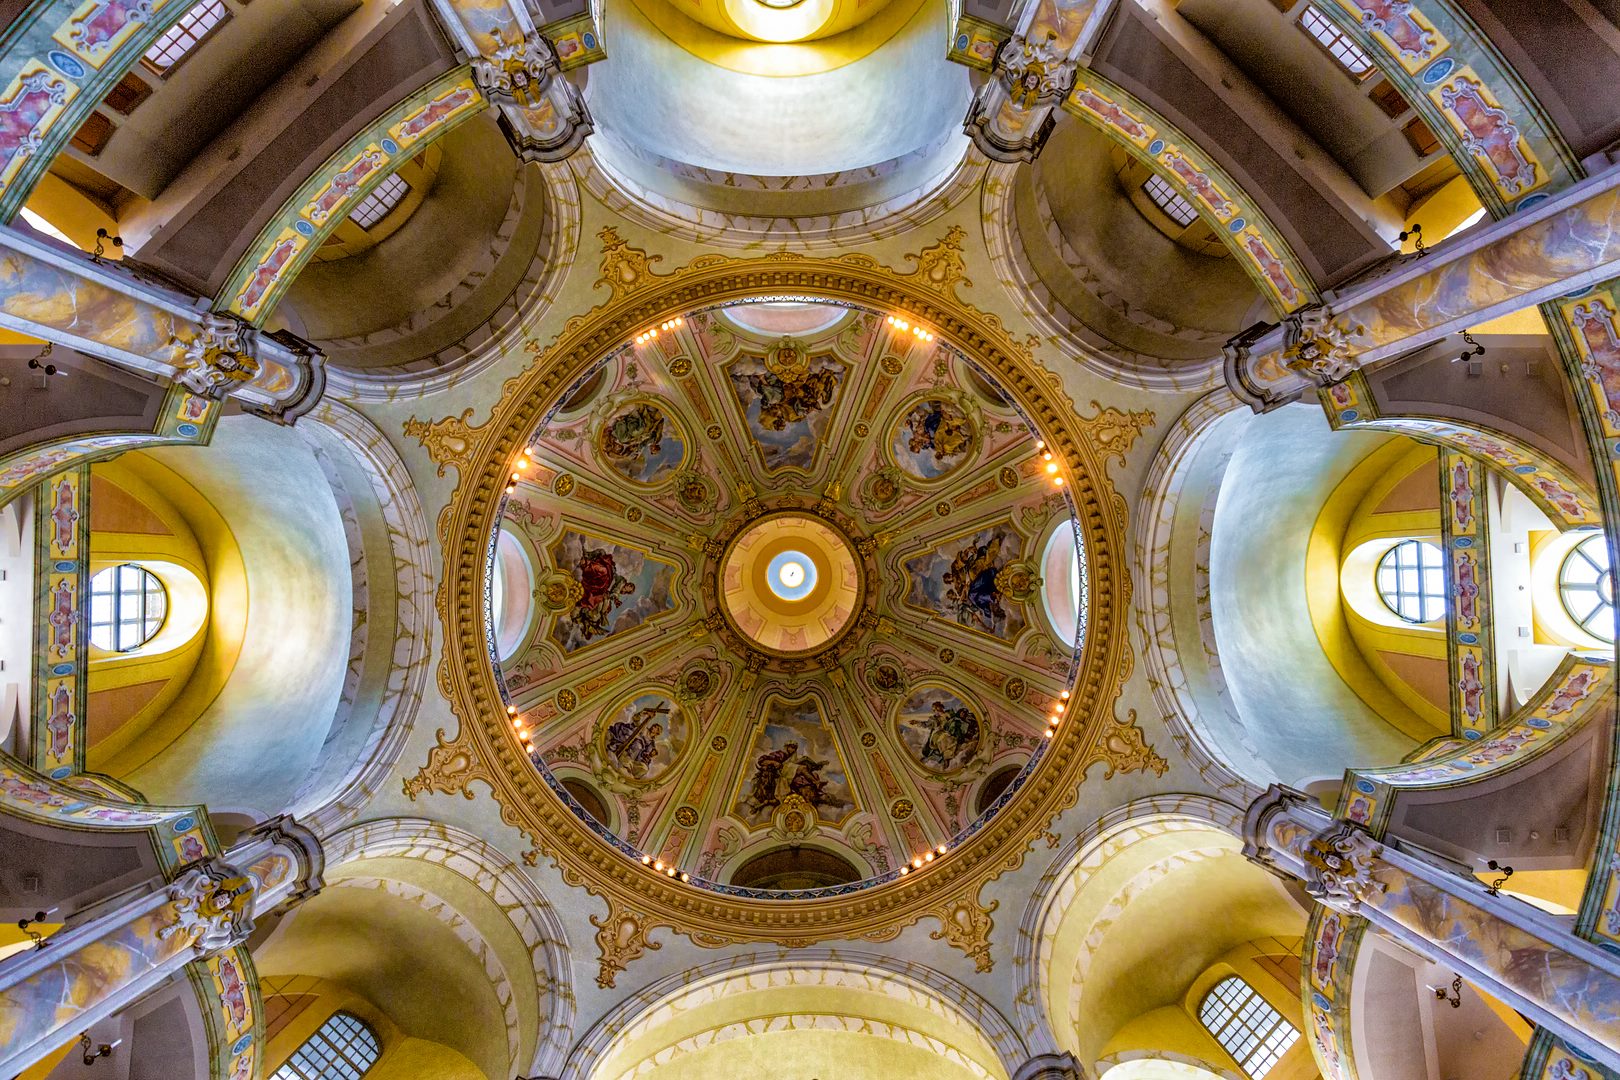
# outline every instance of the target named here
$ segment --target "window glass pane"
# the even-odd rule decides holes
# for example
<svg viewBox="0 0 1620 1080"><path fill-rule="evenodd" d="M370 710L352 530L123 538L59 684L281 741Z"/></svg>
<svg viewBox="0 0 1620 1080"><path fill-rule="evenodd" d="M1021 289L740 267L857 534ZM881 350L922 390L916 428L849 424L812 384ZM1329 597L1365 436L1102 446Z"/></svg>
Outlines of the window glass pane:
<svg viewBox="0 0 1620 1080"><path fill-rule="evenodd" d="M1445 611L1446 585L1443 555L1437 546L1426 541L1408 540L1391 547L1381 558L1375 573L1375 581L1378 591L1386 606L1403 620L1414 623L1430 622L1443 617Z"/></svg>
<svg viewBox="0 0 1620 1080"><path fill-rule="evenodd" d="M1143 184L1143 189L1153 203L1177 224L1184 227L1192 223L1198 216L1196 208L1184 198L1164 179L1157 175L1153 175Z"/></svg>
<svg viewBox="0 0 1620 1080"><path fill-rule="evenodd" d="M396 174L390 174L383 179L380 184L361 200L350 214L350 219L364 229L369 229L388 215L404 198L410 189L409 185Z"/></svg>
<svg viewBox="0 0 1620 1080"><path fill-rule="evenodd" d="M1314 6L1308 6L1302 11L1299 21L1299 26L1324 47L1345 70L1359 79L1364 78L1374 70L1373 60L1326 16Z"/></svg>
<svg viewBox="0 0 1620 1080"><path fill-rule="evenodd" d="M1560 596L1567 613L1582 629L1603 641L1614 642L1615 636L1614 583L1611 572L1608 546L1602 532L1594 532L1576 546L1564 560L1559 573Z"/></svg>
<svg viewBox="0 0 1620 1080"><path fill-rule="evenodd" d="M160 631L166 611L166 593L162 584L156 577L137 564L127 563L98 572L91 580L91 643L100 648L111 651L126 652L137 648L149 641Z"/></svg>
<svg viewBox="0 0 1620 1080"><path fill-rule="evenodd" d="M271 1075L270 1080L359 1080L377 1059L380 1054L380 1045L369 1027L349 1013L335 1013Z"/></svg>
<svg viewBox="0 0 1620 1080"><path fill-rule="evenodd" d="M1298 1038L1298 1031L1242 979L1230 977L1217 984L1206 997L1199 1011L1200 1020L1221 1045L1227 1050L1253 1080L1260 1080Z"/></svg>
<svg viewBox="0 0 1620 1080"><path fill-rule="evenodd" d="M199 44L204 36L227 17L228 12L221 0L203 0L188 11L148 49L144 56L145 60L160 72L165 72Z"/></svg>

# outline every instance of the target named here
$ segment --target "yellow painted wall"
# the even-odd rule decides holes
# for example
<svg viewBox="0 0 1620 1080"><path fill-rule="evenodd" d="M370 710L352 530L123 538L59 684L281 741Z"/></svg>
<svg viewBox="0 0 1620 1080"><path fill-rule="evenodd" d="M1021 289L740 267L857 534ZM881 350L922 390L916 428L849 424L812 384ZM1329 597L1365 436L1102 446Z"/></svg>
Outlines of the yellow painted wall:
<svg viewBox="0 0 1620 1080"><path fill-rule="evenodd" d="M1421 743L1450 732L1449 701L1444 707L1397 674L1380 652L1445 661L1444 631L1384 626L1362 617L1344 599L1341 577L1345 558L1359 545L1379 537L1429 536L1437 541L1440 530L1437 453L1434 448L1399 438L1374 451L1343 480L1325 502L1312 530L1307 561L1307 596L1313 624L1325 654L1348 686L1371 708L1406 735ZM1423 468L1434 471L1436 505L1432 511L1376 512L1406 479Z"/></svg>
<svg viewBox="0 0 1620 1080"><path fill-rule="evenodd" d="M1233 974L1243 979L1302 1034L1267 1076L1267 1080L1318 1080L1319 1076L1308 1042L1298 985L1285 982L1273 969L1280 962L1298 962L1301 940L1268 938L1245 943L1229 951L1195 980L1180 1002L1146 1012L1121 1028L1107 1044L1102 1057L1133 1051L1156 1051L1182 1054L1242 1075L1238 1062L1218 1043L1198 1019L1198 1010L1206 995L1221 980Z"/></svg>
<svg viewBox="0 0 1620 1080"><path fill-rule="evenodd" d="M47 173L30 193L25 205L67 236L71 241L85 251L92 251L97 239L96 230L103 227L112 235L118 235L117 223L104 207L55 174ZM122 250L109 244L104 244L103 258L116 260L122 258Z"/></svg>
<svg viewBox="0 0 1620 1080"><path fill-rule="evenodd" d="M491 1080L464 1055L439 1043L405 1034L387 1015L364 998L336 982L306 975L262 979L261 989L266 1001L266 1014L273 1019L280 1004L277 998L316 997L270 1037L266 1050L264 1075L271 1074L334 1013L345 1010L366 1023L377 1037L383 1053L366 1076L366 1080Z"/></svg>
<svg viewBox="0 0 1620 1080"><path fill-rule="evenodd" d="M94 571L129 561L155 561L175 564L195 575L208 595L208 611L201 631L180 647L154 656L93 653L90 665L89 768L120 778L161 751L211 704L233 670L245 632L247 603L246 576L234 537L220 514L185 479L143 454L136 452L93 466L92 477L115 499L131 501L151 516L163 531L91 531L91 564ZM152 695L131 715L110 717L117 722L98 726L98 693L104 709L113 711L118 690ZM96 511L92 488L92 522Z"/></svg>

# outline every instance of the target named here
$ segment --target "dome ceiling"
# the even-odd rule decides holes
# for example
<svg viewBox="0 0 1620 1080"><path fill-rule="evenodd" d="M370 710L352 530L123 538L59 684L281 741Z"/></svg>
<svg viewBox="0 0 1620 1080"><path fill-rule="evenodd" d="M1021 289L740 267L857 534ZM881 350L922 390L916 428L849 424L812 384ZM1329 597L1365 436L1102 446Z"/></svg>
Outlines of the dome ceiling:
<svg viewBox="0 0 1620 1080"><path fill-rule="evenodd" d="M732 0L730 6L771 23L834 8L866 21L825 38L766 45L711 29L672 5L616 0L607 7L616 62L592 70L585 94L598 129L589 142L591 168L579 167L589 187L610 202L626 200L666 226L681 224L721 243L738 243L738 232L771 231L774 219L798 219L790 234L802 237L857 228L864 236L889 216L953 191L949 181L963 170L968 143L960 123L973 91L967 70L939 56L939 42L948 32L944 9L907 0L851 6L808 0L786 10L773 10L757 0Z"/></svg>
<svg viewBox="0 0 1620 1080"><path fill-rule="evenodd" d="M1009 800L1044 745L1048 714L1069 688L1077 643L1060 640L1043 606L1040 573L1051 536L1074 536L1070 502L1047 477L1035 437L1007 397L956 350L872 311L775 302L695 313L612 353L576 385L528 443L527 458L506 498L500 531L519 543L532 574L533 614L497 665L515 725L546 782L623 851L705 886L750 896L791 896L779 882L845 890L897 877L912 859L932 858ZM487 624L508 626L522 592L508 577Z"/></svg>

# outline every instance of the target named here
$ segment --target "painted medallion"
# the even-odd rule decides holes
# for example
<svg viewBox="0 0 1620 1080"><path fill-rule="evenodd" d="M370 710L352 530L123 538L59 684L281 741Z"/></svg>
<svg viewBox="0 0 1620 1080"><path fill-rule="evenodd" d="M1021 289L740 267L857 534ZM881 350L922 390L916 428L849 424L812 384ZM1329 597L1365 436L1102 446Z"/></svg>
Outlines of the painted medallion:
<svg viewBox="0 0 1620 1080"><path fill-rule="evenodd" d="M617 472L634 483L653 485L680 467L685 455L685 446L675 425L660 407L645 401L638 401L614 411L602 426L599 436L599 446L606 462Z"/></svg>
<svg viewBox="0 0 1620 1080"><path fill-rule="evenodd" d="M930 686L913 694L902 703L896 714L895 727L900 742L915 764L931 773L944 774L957 772L975 760L984 741L984 729L977 710L949 690Z"/></svg>
<svg viewBox="0 0 1620 1080"><path fill-rule="evenodd" d="M600 728L598 746L606 769L618 779L636 784L654 784L678 760L688 741L689 731L685 710L678 701L659 692L640 694L619 706L606 716Z"/></svg>
<svg viewBox="0 0 1620 1080"><path fill-rule="evenodd" d="M916 403L906 414L894 434L891 449L897 466L914 478L925 481L938 479L950 473L968 460L974 447L975 433L972 423L959 405L944 398L929 398Z"/></svg>

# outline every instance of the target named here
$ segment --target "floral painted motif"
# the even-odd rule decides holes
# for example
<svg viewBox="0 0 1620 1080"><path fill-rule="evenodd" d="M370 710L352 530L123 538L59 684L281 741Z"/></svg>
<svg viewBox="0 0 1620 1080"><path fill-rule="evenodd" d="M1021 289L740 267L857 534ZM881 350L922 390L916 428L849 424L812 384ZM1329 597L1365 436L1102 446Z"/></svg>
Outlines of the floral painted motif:
<svg viewBox="0 0 1620 1080"><path fill-rule="evenodd" d="M399 134L403 140L412 141L418 139L455 113L479 100L479 96L473 88L462 86L435 99L426 106L405 119L399 127Z"/></svg>
<svg viewBox="0 0 1620 1080"><path fill-rule="evenodd" d="M1394 44L1404 58L1414 61L1422 61L1432 57L1439 44L1434 34L1414 16L1412 3L1407 0L1349 0L1354 9L1360 13L1363 25L1370 31L1384 35Z"/></svg>
<svg viewBox="0 0 1620 1080"><path fill-rule="evenodd" d="M66 43L82 56L95 58L108 53L130 35L138 27L149 22L153 18L154 8L164 6L163 0L95 0L85 12L69 21Z"/></svg>

